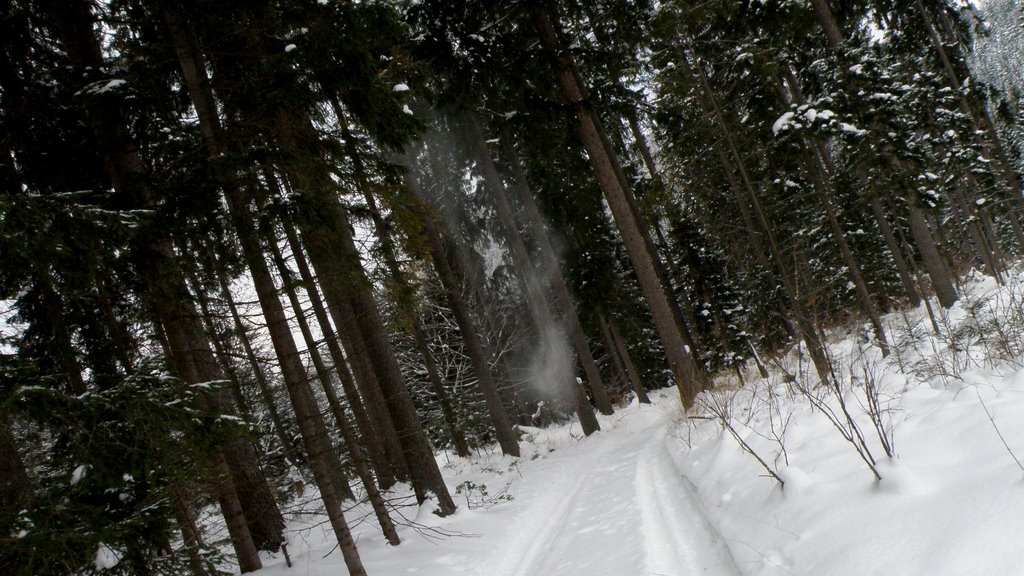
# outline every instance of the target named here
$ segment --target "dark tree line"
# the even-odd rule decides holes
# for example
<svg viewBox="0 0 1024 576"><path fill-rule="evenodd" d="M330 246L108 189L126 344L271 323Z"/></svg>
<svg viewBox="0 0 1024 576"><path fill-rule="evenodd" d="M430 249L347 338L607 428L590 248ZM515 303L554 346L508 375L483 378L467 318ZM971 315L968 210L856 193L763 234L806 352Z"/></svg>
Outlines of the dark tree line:
<svg viewBox="0 0 1024 576"><path fill-rule="evenodd" d="M1003 282L1024 244L1018 87L1004 72L1007 62L970 49L987 34L982 16L941 0L769 2L370 1L308 0L2 0L0 23L0 296L7 309L0 364L0 569L10 574L87 573L101 548L121 558L114 570L127 574L211 573L224 562L199 521L198 510L215 505L223 516L235 561L244 573L261 568L259 550L279 551L285 542L282 508L297 475L315 486L350 573L365 574L343 510L345 501L365 497L387 542L401 544L385 495L399 481L443 516L456 509L434 457L438 448L466 456L494 444L510 458L520 455L515 426L576 417L587 436L628 397L649 403L646 390L674 383L687 409L718 373L732 370L799 341L824 384L835 384L823 330L849 320L866 324L865 343L888 354L884 312L924 304L934 321L957 302L959 278L973 267ZM1014 34L1000 34L1001 54L1014 47ZM1013 22L999 3L995 23Z"/></svg>

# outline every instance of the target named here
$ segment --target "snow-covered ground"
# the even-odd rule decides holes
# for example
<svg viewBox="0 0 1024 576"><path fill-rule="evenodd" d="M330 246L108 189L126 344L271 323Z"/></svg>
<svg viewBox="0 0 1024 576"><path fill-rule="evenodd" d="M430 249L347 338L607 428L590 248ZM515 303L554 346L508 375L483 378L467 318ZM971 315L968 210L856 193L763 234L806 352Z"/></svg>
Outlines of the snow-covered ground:
<svg viewBox="0 0 1024 576"><path fill-rule="evenodd" d="M410 506L397 508L406 517L399 547L388 547L363 509L349 511L350 520L365 519L355 527L362 558L370 575L593 576L610 575L905 575L952 576L1024 574L1024 472L1013 456L1024 457L1024 345L1010 328L1024 329L1020 281L1000 290L989 278L971 282L969 297L938 321L942 336L935 337L923 309L886 317L894 352L884 360L858 329L845 336L833 333L830 344L838 377L848 388L844 397L856 431L847 424L836 398L809 381L812 370L793 353L774 360L771 377L759 380L751 370L743 387L727 380L708 402L731 415L732 430L786 483L783 488L705 406L683 415L674 389L654 393L654 405L632 404L601 420L602 432L584 439L577 424L528 431L518 461L492 453L464 459L439 455L445 477L461 508L444 520ZM287 569L281 556L265 558L266 575L332 576L347 573L322 516L289 515L293 568ZM887 458L867 410L866 382L878 388L878 420L897 457ZM883 480L879 481L826 414L828 409L854 438L858 431ZM813 403L799 388L822 400Z"/></svg>

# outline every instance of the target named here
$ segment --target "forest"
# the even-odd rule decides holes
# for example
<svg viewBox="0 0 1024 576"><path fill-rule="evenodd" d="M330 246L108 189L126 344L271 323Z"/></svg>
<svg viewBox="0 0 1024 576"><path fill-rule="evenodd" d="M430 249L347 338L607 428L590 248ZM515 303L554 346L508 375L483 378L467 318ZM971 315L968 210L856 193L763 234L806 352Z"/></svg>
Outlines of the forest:
<svg viewBox="0 0 1024 576"><path fill-rule="evenodd" d="M789 421L769 394L770 431L754 438L737 405L758 384L784 387L829 420L876 483L893 476L895 412L873 370L884 363L908 374L927 364L906 355L932 341L928 378L964 383L967 369L997 368L970 355L976 345L1019 368L1024 352L1024 163L1024 13L1014 0L988 0L981 5L943 0L505 0L0 0L0 574L198 575L246 573L294 562L296 502L330 542L301 556L342 562L326 574L399 574L404 564L374 571L361 557L364 540L380 558L425 533L444 540L446 518L528 497L451 479L460 462L499 462L508 469L547 455L538 441L561 429L574 442L605 441L624 418L652 406L715 425L778 490L800 490L782 435ZM1014 439L978 392L987 433L1014 456ZM672 456L644 453L638 477L657 473ZM540 556L516 573L542 575ZM981 285L1003 300L978 300ZM570 565L562 573L597 575Z"/></svg>

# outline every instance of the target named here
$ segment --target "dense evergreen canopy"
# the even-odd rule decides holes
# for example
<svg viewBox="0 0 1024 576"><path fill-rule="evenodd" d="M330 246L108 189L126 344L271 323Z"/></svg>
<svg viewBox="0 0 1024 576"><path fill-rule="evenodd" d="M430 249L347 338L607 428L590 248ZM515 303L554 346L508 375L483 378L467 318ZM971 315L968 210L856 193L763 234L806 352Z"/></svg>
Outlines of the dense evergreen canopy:
<svg viewBox="0 0 1024 576"><path fill-rule="evenodd" d="M456 508L434 460L434 449L469 450L496 442L505 454L519 456L515 427L575 416L589 435L599 427L594 416L649 388L675 384L687 409L717 375L799 343L805 347L823 384L835 377L821 343L825 328L866 321L865 344L889 351L881 313L924 301L948 308L957 300L957 278L975 268L1000 280L1024 248L1019 11L1010 1L987 2L984 11L943 0L875 2L596 1L88 0L4 0L0 6L0 245L0 571L6 574L208 574L235 560L243 572L260 568L259 551L281 547L283 522L279 506L298 480L315 483L351 574L365 574L340 502L365 496L390 543L399 542L382 493L405 480L443 516ZM205 538L197 510L216 507L223 515L233 551Z"/></svg>

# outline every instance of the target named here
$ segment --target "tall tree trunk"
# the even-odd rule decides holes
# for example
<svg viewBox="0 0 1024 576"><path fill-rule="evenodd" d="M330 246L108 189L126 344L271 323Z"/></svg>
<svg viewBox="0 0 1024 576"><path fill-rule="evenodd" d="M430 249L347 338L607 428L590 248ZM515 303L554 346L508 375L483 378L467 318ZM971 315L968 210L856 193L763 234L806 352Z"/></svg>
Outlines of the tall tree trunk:
<svg viewBox="0 0 1024 576"><path fill-rule="evenodd" d="M32 498L32 486L23 460L20 454L9 424L6 420L0 420L0 514L13 516L22 507L29 503Z"/></svg>
<svg viewBox="0 0 1024 576"><path fill-rule="evenodd" d="M822 143L814 137L802 137L801 142L807 174L817 192L829 226L835 240L850 280L854 285L858 303L862 311L868 318L883 356L888 356L889 346L879 313L863 276L859 262L849 245L845 231L838 219L834 202L835 192L834 176L835 170L827 151ZM785 105L788 96L796 105L804 105L805 101L797 78L790 68L786 67L784 79L789 91L788 95L783 91L781 83L775 82L781 93L780 97ZM815 0L821 2L825 0Z"/></svg>
<svg viewBox="0 0 1024 576"><path fill-rule="evenodd" d="M608 314L601 314L599 318L604 338L609 347L609 352L619 369L623 374L626 383L631 387L640 403L650 404L651 402L637 372L627 348L622 338L614 319Z"/></svg>
<svg viewBox="0 0 1024 576"><path fill-rule="evenodd" d="M498 442L505 455L520 456L520 450L491 371L490 365L493 355L486 348L480 336L480 330L462 296L461 289L461 276L454 268L447 244L455 240L444 239L430 210L430 205L421 191L416 175L411 172L411 165L407 164L404 176L405 186L413 201L421 204L420 223L436 271L439 277L449 305L454 315L482 395L485 401Z"/></svg>
<svg viewBox="0 0 1024 576"><path fill-rule="evenodd" d="M947 309L953 306L958 298L953 282L951 273L941 256L929 226L921 210L912 203L908 207L908 218L911 234L921 255L924 266L940 304Z"/></svg>
<svg viewBox="0 0 1024 576"><path fill-rule="evenodd" d="M365 168L354 136L351 132L340 105L337 101L332 99L331 103L335 113L347 153L353 163L353 174L365 200L387 268L395 285L397 304L407 327L412 333L416 347L424 363L430 383L441 409L444 420L456 452L461 458L470 456L469 445L460 427L445 386L444 381L431 354L427 338L420 320L408 299L413 297L414 290L398 262L397 253L393 236L381 213L370 187Z"/></svg>
<svg viewBox="0 0 1024 576"><path fill-rule="evenodd" d="M207 572L199 549L204 546L200 529L195 520L195 513L189 497L183 488L172 488L171 495L171 502L174 516L182 536L182 541L187 550L192 571L194 575L201 575Z"/></svg>
<svg viewBox="0 0 1024 576"><path fill-rule="evenodd" d="M505 187L476 118L468 116L463 119L463 132L479 163L487 186L505 231L512 256L531 309L540 315L539 319L545 327L555 325L545 293L518 229L513 208L509 202ZM608 394L592 354L585 333L573 308L573 312L565 312L564 317L577 356L582 366L598 409L605 414L612 414L613 410ZM574 307L571 300L562 300L563 307Z"/></svg>
<svg viewBox="0 0 1024 576"><path fill-rule="evenodd" d="M328 460L331 452L329 439L304 369L282 305L261 248L255 227L255 218L238 182L229 176L223 179L223 189L228 203L230 216L242 248L244 258L249 269L296 416L311 468L329 519L350 574L360 575L365 573L338 499L339 487L335 486ZM203 62L188 30L173 11L165 9L164 13L187 87L197 112L211 159L215 161L228 150Z"/></svg>
<svg viewBox="0 0 1024 576"><path fill-rule="evenodd" d="M289 437L268 380L259 359L254 350L238 309L237 305L231 292L226 272L219 266L216 273L221 291L221 296L228 308L236 336L241 343L265 408L270 417L275 433L282 445L283 453L293 465L297 465L300 460Z"/></svg>
<svg viewBox="0 0 1024 576"><path fill-rule="evenodd" d="M208 342L189 298L180 269L175 264L170 240L153 229L139 234L131 250L131 257L141 264L141 297L157 314L172 349L171 362L179 376L189 384L222 380L212 360ZM99 150L115 189L129 208L154 209L158 200L146 183L144 163L131 141L117 102L98 102L93 99L88 109ZM259 569L262 565L239 498L240 493L262 500L270 492L265 482L248 482L247 473L257 469L254 456L239 439L222 446L232 481L219 482L216 490L242 572ZM76 0L59 6L47 6L58 36L75 70L84 78L88 78L91 70L100 70L104 65L100 44L95 34L91 7L87 2ZM271 495L264 510L252 509L254 517L277 510ZM218 409L227 406L223 400L213 397ZM212 373L200 371L200 367L208 369L213 368Z"/></svg>
<svg viewBox="0 0 1024 576"><path fill-rule="evenodd" d="M371 359L373 354L360 326L360 316L356 312L354 299L340 298L332 303L328 286L320 282L313 282L315 270L310 270L302 249L305 244L292 227L293 222L282 222L289 240L290 245L311 296L320 285L323 303L330 317L324 319L320 326L330 326L332 320L338 337L347 354L348 364L352 369L358 390L377 436L381 438L389 473L387 477L379 473L378 481L383 483L382 487L390 487L393 478L416 481L412 478L406 456L409 447L402 442L403 434L392 411L393 405L388 400L384 386ZM331 360L337 364L340 359L340 351L335 346ZM338 293L346 287L335 279L333 285ZM281 182L290 195L295 193L286 180ZM346 392L350 399L354 397L352 393ZM418 416L414 423L419 426ZM410 404L414 413L416 408ZM349 226L346 219L344 226Z"/></svg>
<svg viewBox="0 0 1024 576"><path fill-rule="evenodd" d="M316 319L324 336L331 359L353 413L364 444L377 474L377 482L381 489L388 489L396 483L392 460L399 462L404 470L404 459L397 436L382 397L375 405L375 422L372 422L367 407L366 395L361 395L349 370L349 365L342 351L338 334L332 327L314 278L302 250L301 244L293 228L285 221L284 226L287 240ZM380 392L375 380L364 385L366 389ZM355 337L349 337L354 341L347 346L350 350L349 358L353 358ZM385 446L391 446L390 452Z"/></svg>
<svg viewBox="0 0 1024 576"><path fill-rule="evenodd" d="M960 186L956 186L951 190L952 210L962 226L967 231L970 242L974 249L976 263L985 268L989 274L1002 284L1000 272L1000 263L992 247L994 241L986 235L986 231L982 227L979 219L969 203L964 198Z"/></svg>
<svg viewBox="0 0 1024 576"><path fill-rule="evenodd" d="M423 502L431 493L438 499L439 511L443 516L454 512L455 506L438 468L433 452L401 374L381 315L373 296L370 283L362 267L347 215L334 194L335 186L324 167L316 163L304 163L302 170L291 170L292 182L301 197L305 209L298 222L301 237L323 290L328 309L338 327L344 326L348 318L341 306L350 305L363 342L398 435L418 501ZM306 118L294 118L283 114L279 123L279 136L285 149L292 150L316 149L318 140L315 130Z"/></svg>
<svg viewBox="0 0 1024 576"><path fill-rule="evenodd" d="M231 438L221 448L221 452L215 456L213 488L223 513L236 553L236 557L243 572L255 570L262 567L257 548L276 549L282 540L283 520L256 459L251 444L241 438ZM161 268L165 268L169 276L177 280L172 284L163 286L161 292L148 297L148 303L161 327L165 352L175 373L185 382L193 385L223 380L213 356L201 322L190 304L191 298L183 283L183 273L165 252L160 259ZM223 392L216 392L207 399L208 409L223 414L231 414L231 399ZM170 251L169 245L163 245L164 250Z"/></svg>
<svg viewBox="0 0 1024 576"><path fill-rule="evenodd" d="M749 244L757 264L772 287L782 286L778 279L763 242L764 232L755 222L747 198L757 194L750 185L749 177L741 159L736 162L740 166L746 187L741 187L734 173L725 150L718 146L719 160L735 204L740 213ZM778 311L779 319L786 333L793 339L799 339L800 335L792 324L790 312L783 301L779 301L777 297L773 294L773 300ZM731 137L731 133L724 124L719 122L720 130L726 134L726 140L733 151L735 147Z"/></svg>
<svg viewBox="0 0 1024 576"><path fill-rule="evenodd" d="M67 391L75 395L80 395L86 392L86 387L78 357L72 342L72 333L65 318L63 303L57 291L54 287L49 270L35 272L35 286L39 290L46 319L52 334L55 347L53 353L57 356L56 361L59 370L63 370L67 386Z"/></svg>
<svg viewBox="0 0 1024 576"><path fill-rule="evenodd" d="M837 47L844 42L844 36L839 28L832 11L827 0L810 0L816 16L829 43L833 48Z"/></svg>
<svg viewBox="0 0 1024 576"><path fill-rule="evenodd" d="M202 286L192 271L185 272L195 294L204 327L208 334L222 373L226 375L229 381L230 390L235 402L235 407L247 425L253 425L255 422L248 402L244 395L241 385L241 381L228 353L224 338L219 334L213 323L213 316L209 306L208 298L202 292Z"/></svg>
<svg viewBox="0 0 1024 576"><path fill-rule="evenodd" d="M515 148L512 133L506 130L502 133L500 141L504 154L512 172L517 199L524 212L525 218L539 249L542 275L551 284L555 300L571 330L573 325L578 326L582 334L582 326L575 305L575 300L571 295L557 259L555 250L541 214L534 199L521 158ZM584 392L574 379L566 384L567 391L576 398L576 411L585 435L589 435L601 429Z"/></svg>
<svg viewBox="0 0 1024 576"><path fill-rule="evenodd" d="M655 261L660 259L649 251L638 222L638 216L629 202L629 190L619 175L620 170L614 153L607 144L607 139L599 120L587 102L587 94L571 56L561 48L549 15L543 8L532 8L531 15L534 27L539 34L542 47L556 57L555 75L563 96L574 109L577 119L580 136L628 253L674 376L684 407L691 407L704 382L683 337L664 286L660 280Z"/></svg>
<svg viewBox="0 0 1024 576"><path fill-rule="evenodd" d="M872 197L869 202L874 217L895 265L906 296L911 306L916 308L920 303L920 298L912 275L891 227L888 221L887 213L878 197Z"/></svg>
<svg viewBox="0 0 1024 576"><path fill-rule="evenodd" d="M367 459L349 422L348 417L338 397L326 365L318 350L316 341L302 309L302 305L296 293L290 270L277 244L276 236L270 226L266 226L264 232L265 237L295 316L320 383L340 432L352 459L355 470L367 493L367 497L384 535L390 545L398 545L400 540L389 515L384 501L374 481ZM344 491L349 499L355 499L346 482Z"/></svg>
<svg viewBox="0 0 1024 576"><path fill-rule="evenodd" d="M693 55L692 59L695 63L691 67L701 86L707 102L711 108L717 125L738 172L753 217L759 229L757 235L765 240L768 253L779 273L779 280L783 287L800 334L822 383L827 384L832 381L832 367L817 329L809 311L799 297L798 287L799 283L795 272L791 271L775 237L750 176L745 163L725 118L724 112L704 70L701 63L688 38L679 37L680 45L686 47ZM680 48L680 55L685 61L690 59L684 50Z"/></svg>

